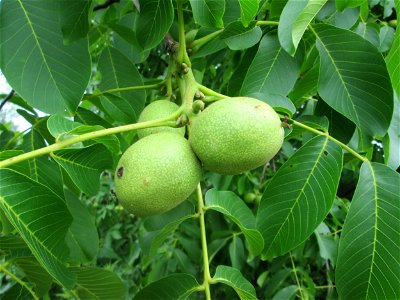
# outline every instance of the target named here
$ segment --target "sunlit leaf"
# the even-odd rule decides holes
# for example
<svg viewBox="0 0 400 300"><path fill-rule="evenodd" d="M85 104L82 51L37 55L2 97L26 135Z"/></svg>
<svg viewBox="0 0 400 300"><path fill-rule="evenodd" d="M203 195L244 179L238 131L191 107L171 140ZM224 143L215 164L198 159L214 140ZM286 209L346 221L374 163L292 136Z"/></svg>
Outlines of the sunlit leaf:
<svg viewBox="0 0 400 300"><path fill-rule="evenodd" d="M372 136L385 134L389 126L393 110L393 94L389 76L383 58L376 48L355 33L324 24L319 24L314 27L317 35L317 47L320 53L321 63L318 91L323 100L333 108L355 123L362 133Z"/></svg>
<svg viewBox="0 0 400 300"><path fill-rule="evenodd" d="M240 9L241 13L241 21L244 26L247 27L257 14L259 6L259 0L239 0Z"/></svg>
<svg viewBox="0 0 400 300"><path fill-rule="evenodd" d="M68 229L72 221L72 218L63 199L57 195L45 186L21 174L9 169L0 169L0 207L28 245L30 249L42 266L59 282L66 287L70 288L74 285L75 277L72 273L68 271L64 264L68 254L68 249L64 240Z"/></svg>
<svg viewBox="0 0 400 300"><path fill-rule="evenodd" d="M112 158L108 150L102 145L96 144L88 147L76 149L64 149L53 152L52 156L57 163L68 173L74 183L85 193L89 195L93 195L97 193L100 185L100 173L106 169L112 167Z"/></svg>
<svg viewBox="0 0 400 300"><path fill-rule="evenodd" d="M361 168L359 180L343 229L340 240L336 273L336 282L338 293L342 299L396 299L399 294L400 270L400 230L400 207L399 196L400 174L384 165L377 163L364 162Z"/></svg>
<svg viewBox="0 0 400 300"><path fill-rule="evenodd" d="M225 0L204 0L200 1L196 0L190 0L191 5L194 19L196 23L202 26L207 27L214 27L221 28L224 26L223 21L223 17L225 9Z"/></svg>
<svg viewBox="0 0 400 300"><path fill-rule="evenodd" d="M299 43L307 27L319 11L328 0L289 0L285 6L282 12L278 28L278 34L280 43L287 53L293 56L297 49Z"/></svg>
<svg viewBox="0 0 400 300"><path fill-rule="evenodd" d="M31 105L47 113L71 113L75 111L87 86L91 73L91 63L88 51L88 44L87 39L82 39L67 46L63 44L63 37L60 29L59 18L59 2L50 0L39 0L35 1L23 0L18 1L12 0L1 1L0 18L2 22L0 29L0 43L1 49L0 66L9 83L21 97Z"/></svg>
<svg viewBox="0 0 400 300"><path fill-rule="evenodd" d="M265 189L257 214L257 227L264 236L265 245L262 258L266 259L283 254L297 246L307 239L324 219L332 207L339 181L343 155L340 147L326 138L320 136L312 139L295 152L276 173Z"/></svg>
<svg viewBox="0 0 400 300"><path fill-rule="evenodd" d="M393 87L397 94L398 95L400 95L400 30L398 29L395 34L394 40L388 55L386 58L386 63L390 76ZM400 13L397 14L400 15Z"/></svg>

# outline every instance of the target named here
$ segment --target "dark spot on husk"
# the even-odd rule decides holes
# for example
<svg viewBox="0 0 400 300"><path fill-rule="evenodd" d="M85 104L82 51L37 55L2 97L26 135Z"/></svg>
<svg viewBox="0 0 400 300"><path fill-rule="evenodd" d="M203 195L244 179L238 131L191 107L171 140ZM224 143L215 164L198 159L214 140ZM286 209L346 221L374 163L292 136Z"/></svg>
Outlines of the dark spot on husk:
<svg viewBox="0 0 400 300"><path fill-rule="evenodd" d="M123 174L123 167L121 167L117 170L117 174L118 178L121 178Z"/></svg>

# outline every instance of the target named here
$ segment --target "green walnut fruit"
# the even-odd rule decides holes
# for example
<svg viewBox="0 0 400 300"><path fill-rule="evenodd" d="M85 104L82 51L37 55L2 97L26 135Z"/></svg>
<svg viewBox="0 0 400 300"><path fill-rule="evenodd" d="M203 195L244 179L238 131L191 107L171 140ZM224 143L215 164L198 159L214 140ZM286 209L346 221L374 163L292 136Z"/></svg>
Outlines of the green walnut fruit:
<svg viewBox="0 0 400 300"><path fill-rule="evenodd" d="M173 208L186 199L193 192L200 180L201 176L201 168L200 163L191 148L187 140L183 137L175 133L167 132L160 132L141 139L127 149L127 150L122 156L118 164L115 175L115 191L120 203L124 206L126 210L140 217L160 214Z"/></svg>
<svg viewBox="0 0 400 300"><path fill-rule="evenodd" d="M284 137L284 131L281 125L281 120L275 111L266 103L256 99L247 97L236 97L221 100L209 106L194 119L191 126L189 141L193 150L208 170L227 175L235 175L258 167L266 163L278 152L282 145Z"/></svg>
<svg viewBox="0 0 400 300"><path fill-rule="evenodd" d="M157 100L148 105L142 112L138 120L140 122L150 121L156 119L168 117L179 109L178 105L170 101L166 100ZM176 128L165 126L160 126L158 127L151 127L138 130L138 135L140 139L151 134L167 131L165 132L172 132L180 134L183 137L185 133L185 127Z"/></svg>

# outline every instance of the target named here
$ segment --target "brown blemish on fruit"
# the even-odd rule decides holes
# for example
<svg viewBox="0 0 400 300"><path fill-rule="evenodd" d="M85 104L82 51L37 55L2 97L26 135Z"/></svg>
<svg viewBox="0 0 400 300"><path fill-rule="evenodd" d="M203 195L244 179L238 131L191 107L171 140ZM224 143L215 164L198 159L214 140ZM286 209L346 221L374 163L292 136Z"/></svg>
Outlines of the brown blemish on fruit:
<svg viewBox="0 0 400 300"><path fill-rule="evenodd" d="M123 167L122 166L117 170L117 174L118 178L121 178L123 174Z"/></svg>
<svg viewBox="0 0 400 300"><path fill-rule="evenodd" d="M143 180L143 182L146 186L147 185L151 182L146 178Z"/></svg>

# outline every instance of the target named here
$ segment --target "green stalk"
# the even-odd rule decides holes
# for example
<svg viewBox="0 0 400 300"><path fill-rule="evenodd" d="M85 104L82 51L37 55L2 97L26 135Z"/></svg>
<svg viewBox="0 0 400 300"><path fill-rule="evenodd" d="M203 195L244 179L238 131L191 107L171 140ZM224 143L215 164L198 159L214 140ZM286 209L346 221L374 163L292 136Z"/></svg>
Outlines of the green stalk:
<svg viewBox="0 0 400 300"><path fill-rule="evenodd" d="M116 93L126 91L130 91L148 89L157 89L161 87L164 83L164 81L161 82L156 84L145 85L128 87L118 88L108 90L98 93L90 95L85 95L85 98L88 99L102 95L108 93Z"/></svg>
<svg viewBox="0 0 400 300"><path fill-rule="evenodd" d="M203 262L204 274L204 280L203 284L205 291L206 298L207 300L211 300L210 285L211 278L210 274L208 256L207 242L206 238L205 217L204 219L205 209L204 202L202 194L201 187L200 183L199 183L196 190L197 194L198 204L198 210L200 226L201 239L202 249Z"/></svg>
<svg viewBox="0 0 400 300"><path fill-rule="evenodd" d="M4 168L9 166L29 159L47 154L67 147L77 143L96 138L113 134L135 130L144 128L162 126L167 126L176 127L176 120L181 114L183 110L182 107L173 114L165 118L158 119L150 121L120 126L91 132L74 137L61 141L55 143L46 147L42 148L0 161L0 168Z"/></svg>
<svg viewBox="0 0 400 300"><path fill-rule="evenodd" d="M221 94L209 88L198 83L197 82L198 89L203 93L208 96L213 96L219 98L219 99L228 98L228 96ZM215 101L214 99L213 101Z"/></svg>
<svg viewBox="0 0 400 300"><path fill-rule="evenodd" d="M178 0L177 3L178 24L179 36L179 45L177 61L180 66L182 63L186 63L187 67L191 67L191 63L188 56L186 49L186 45L184 23L183 13L182 0Z"/></svg>
<svg viewBox="0 0 400 300"><path fill-rule="evenodd" d="M262 26L271 25L275 26L279 25L279 22L275 21L257 21L257 23L255 24Z"/></svg>
<svg viewBox="0 0 400 300"><path fill-rule="evenodd" d="M194 52L198 51L200 48L212 40L216 37L220 35L223 31L223 29L220 29L203 37L196 40L191 43L191 50Z"/></svg>
<svg viewBox="0 0 400 300"><path fill-rule="evenodd" d="M367 158L361 155L351 148L333 137L328 134L329 133L322 132L306 125L304 124L291 119L290 122L293 122L294 125L305 129L318 135L324 136L331 140L340 146L347 151L360 160L364 162L369 160Z"/></svg>
<svg viewBox="0 0 400 300"><path fill-rule="evenodd" d="M291 252L289 252L290 257L293 270L293 272L295 276L296 283L298 287L300 293L300 297L301 299L305 299L303 295L302 288L300 284L299 278L298 278L296 269L293 258L291 254Z"/></svg>
<svg viewBox="0 0 400 300"><path fill-rule="evenodd" d="M32 289L31 287L30 287L23 281L18 277L16 276L12 273L3 265L0 264L0 270L9 276L14 280L28 291L32 296L34 300L39 300L39 298L36 294Z"/></svg>

